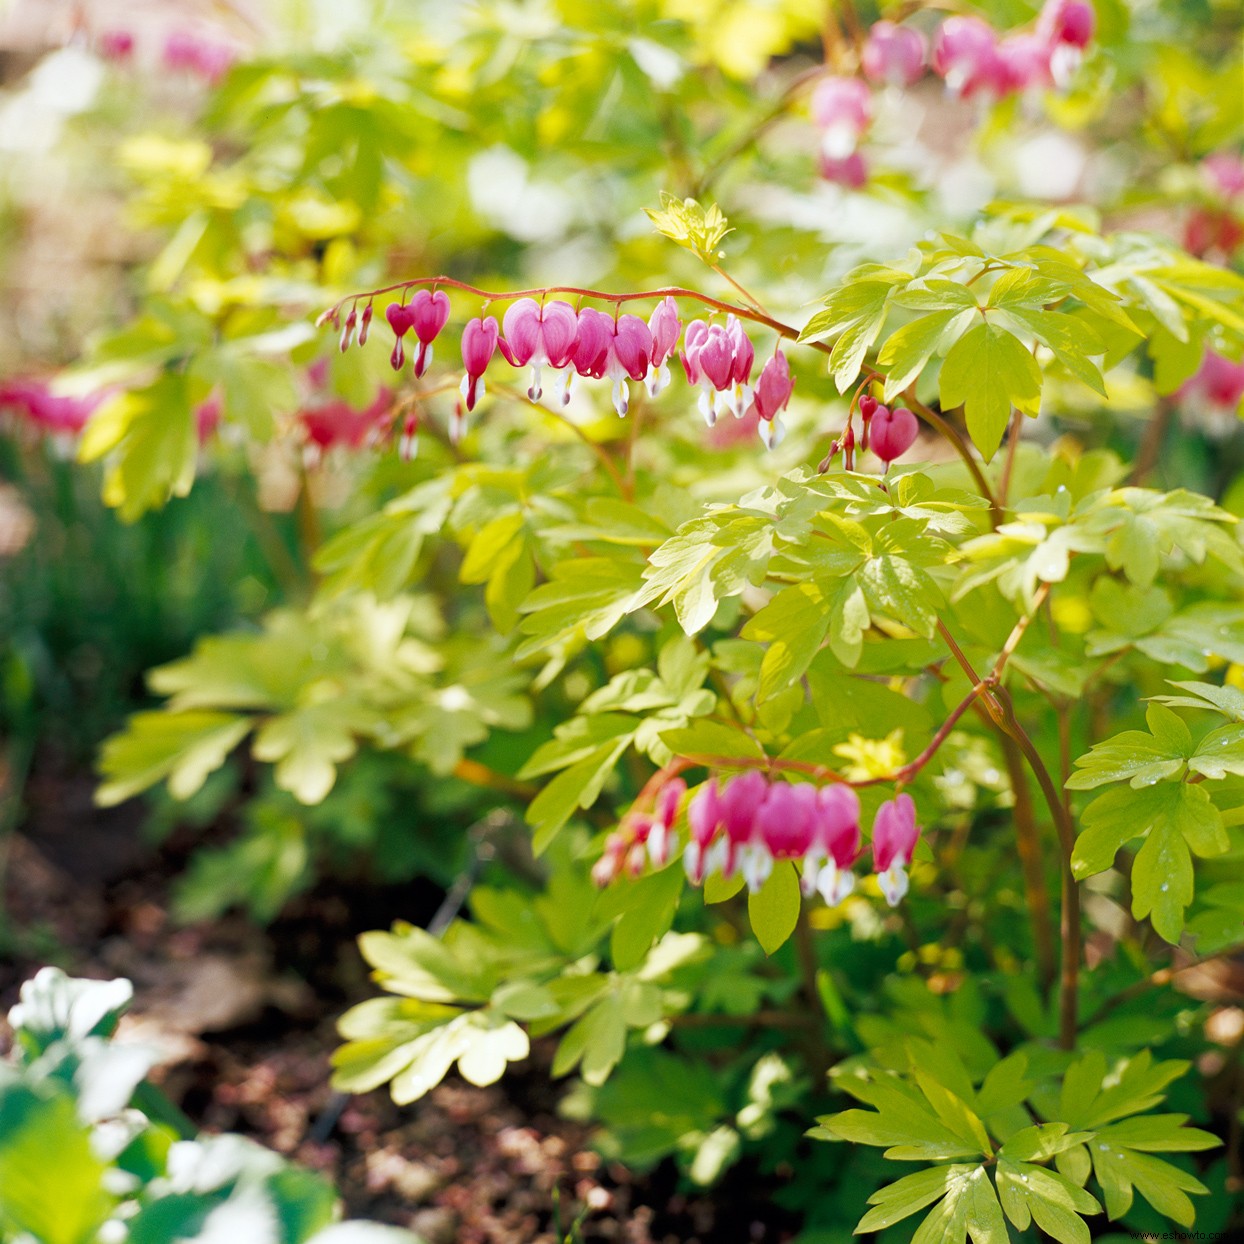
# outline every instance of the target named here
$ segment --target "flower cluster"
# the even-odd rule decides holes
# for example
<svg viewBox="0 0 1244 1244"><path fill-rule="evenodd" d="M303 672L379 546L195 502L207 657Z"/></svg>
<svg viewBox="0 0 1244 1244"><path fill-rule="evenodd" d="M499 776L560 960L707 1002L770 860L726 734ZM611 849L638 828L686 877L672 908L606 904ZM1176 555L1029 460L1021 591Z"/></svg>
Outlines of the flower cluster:
<svg viewBox="0 0 1244 1244"><path fill-rule="evenodd" d="M0 385L0 411L8 410L39 430L57 437L77 437L92 415L109 394L104 392L83 396L55 395L45 382L34 380L15 380Z"/></svg>
<svg viewBox="0 0 1244 1244"><path fill-rule="evenodd" d="M1191 212L1184 229L1184 246L1191 254L1224 264L1244 241L1244 162L1239 156L1226 152L1217 152L1206 157L1200 164L1200 177L1208 201Z"/></svg>
<svg viewBox="0 0 1244 1244"><path fill-rule="evenodd" d="M1236 363L1208 349L1205 354L1198 370L1180 389L1179 396L1186 402L1200 401L1216 409L1233 413L1244 400L1244 362Z"/></svg>
<svg viewBox="0 0 1244 1244"><path fill-rule="evenodd" d="M950 16L937 30L931 52L923 34L916 27L882 19L872 26L860 56L863 78L834 76L821 79L811 98L811 114L821 133L820 168L824 179L858 190L869 177L860 145L872 119L873 107L869 84L893 89L911 87L931 67L955 97L995 100L1035 89L1067 86L1095 30L1095 13L1088 0L1047 0L1033 32L1015 31L1001 38L987 22L974 16Z"/></svg>
<svg viewBox="0 0 1244 1244"><path fill-rule="evenodd" d="M1095 32L1095 12L1088 0L1047 0L1033 32L1013 32L1002 38L983 19L967 16L949 17L939 29L933 48L932 66L954 94L966 98L980 96L996 99L1033 89L1067 86Z"/></svg>
<svg viewBox="0 0 1244 1244"><path fill-rule="evenodd" d="M764 365L754 383L755 349L737 316L727 313L723 324L696 318L684 330L677 301L671 296L663 297L647 319L620 311L611 314L590 306L578 308L563 300L520 297L509 306L500 325L495 317L480 315L467 322L460 342L464 374L460 387L461 399L450 426L450 436L456 443L465 431L465 421L485 393L484 375L497 352L513 368L531 368L527 396L533 403L544 397L545 369L554 372L551 399L557 405L568 403L576 377L611 381L613 405L620 417L628 414L631 383L642 383L654 398L670 381L669 360L678 352L688 382L700 389L699 408L710 428L726 410L740 419L754 415L762 442L771 449L781 442L785 431L780 415L790 401L794 386L787 359L779 347ZM420 288L408 302L389 303L384 313L395 339L390 361L396 371L406 366L406 338L414 333L413 367L416 377L422 377L432 362L433 344L448 322L451 306L445 292ZM366 343L372 318L371 303L361 310L352 307L341 324L340 349Z"/></svg>
<svg viewBox="0 0 1244 1244"><path fill-rule="evenodd" d="M715 777L699 788L685 809L689 838L682 857L688 878L698 886L708 875L742 876L750 892L760 889L780 860L799 861L803 895L819 894L830 906L842 902L855 888L854 864L861 854L859 799L851 787L838 783L824 787L772 781L754 769L735 776L721 786ZM632 815L621 829L610 836L592 875L603 886L624 872L637 878L649 863L661 868L677 848L673 828L687 789L681 778L663 784L655 799L653 812ZM901 794L881 805L874 818L871 848L877 880L890 906L896 905L908 890L907 872L919 835L914 804L909 795Z"/></svg>

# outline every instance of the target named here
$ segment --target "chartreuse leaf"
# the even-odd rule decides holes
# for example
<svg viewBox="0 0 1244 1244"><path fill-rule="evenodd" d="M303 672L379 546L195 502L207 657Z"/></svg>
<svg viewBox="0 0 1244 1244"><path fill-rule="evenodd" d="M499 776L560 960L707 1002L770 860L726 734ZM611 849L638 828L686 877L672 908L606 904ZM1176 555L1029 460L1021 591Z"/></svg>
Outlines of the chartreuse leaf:
<svg viewBox="0 0 1244 1244"><path fill-rule="evenodd" d="M817 582L806 582L783 589L748 621L741 633L743 638L770 644L761 663L758 694L763 700L781 691L802 677L825 639L831 624L831 609L828 595L837 593L837 584L830 586L829 593Z"/></svg>
<svg viewBox="0 0 1244 1244"><path fill-rule="evenodd" d="M538 855L544 852L576 810L591 808L619 759L629 746L632 736L628 733L596 747L583 758L556 775L538 794L527 809L526 818L533 831L533 850Z"/></svg>
<svg viewBox="0 0 1244 1244"><path fill-rule="evenodd" d="M1010 419L1012 406L1032 416L1038 412L1042 383L1041 371L1032 355L1016 337L990 323L982 322L963 335L948 353L939 374L940 402L944 410L963 405L970 436L987 461L992 458Z"/></svg>
<svg viewBox="0 0 1244 1244"><path fill-rule="evenodd" d="M197 451L197 433L188 378L182 373L166 373L147 387L123 392L105 402L90 420L79 443L78 456L83 463L110 458L102 494L107 505L117 508L123 520L132 522L150 509L162 507L172 496L185 496L193 485Z"/></svg>
<svg viewBox="0 0 1244 1244"><path fill-rule="evenodd" d="M1186 1152L1206 1149L1220 1143L1214 1135L1186 1126L1187 1116L1179 1114L1147 1115L1143 1113L1164 1100L1166 1087L1188 1069L1186 1061L1154 1062L1148 1051L1143 1051L1118 1068L1110 1069L1103 1053L1094 1050L1068 1068L1064 1076L1058 1112L1074 1126L1096 1134L1083 1148L1077 1146L1058 1155L1059 1170L1072 1177L1087 1177L1089 1162L1102 1189L1109 1218L1116 1219L1129 1212L1136 1190L1157 1210L1183 1226L1192 1226L1196 1212L1187 1194L1206 1194L1208 1190L1197 1179L1171 1164L1150 1156L1154 1152Z"/></svg>
<svg viewBox="0 0 1244 1244"><path fill-rule="evenodd" d="M795 929L801 906L800 884L793 863L784 860L776 863L772 873L759 890L749 896L748 911L752 929L766 954L771 955L786 942Z"/></svg>
<svg viewBox="0 0 1244 1244"><path fill-rule="evenodd" d="M209 774L219 768L254 725L252 719L237 714L205 711L174 712L145 712L130 717L125 731L110 738L104 745L98 766L104 780L96 792L96 801L102 806L114 806L165 779L174 798L187 799L200 789Z"/></svg>
<svg viewBox="0 0 1244 1244"><path fill-rule="evenodd" d="M515 654L518 659L582 639L596 639L608 632L634 607L642 584L643 562L621 561L615 557L574 558L555 565L550 574L550 581L535 588L517 608L523 616L519 629L526 638Z"/></svg>
<svg viewBox="0 0 1244 1244"><path fill-rule="evenodd" d="M1021 1231L1027 1230L1033 1220L1046 1233L1063 1244L1090 1244L1090 1230L1080 1215L1100 1213L1101 1207L1096 1199L1063 1175L1033 1164L1000 1155L995 1176L1002 1207L1010 1221Z"/></svg>
<svg viewBox="0 0 1244 1244"><path fill-rule="evenodd" d="M845 282L827 297L824 309L813 315L800 335L800 341L816 340L828 336L837 337L829 362L830 371L840 392L844 392L856 377L864 358L880 333L885 322L889 301L896 287L907 282L912 274L895 268L886 268L875 265L864 265L848 274Z"/></svg>
<svg viewBox="0 0 1244 1244"><path fill-rule="evenodd" d="M882 1230L908 1217L943 1197L961 1181L973 1176L981 1168L971 1165L956 1164L934 1166L907 1176L878 1190L869 1199L868 1203L875 1207L864 1215L855 1228L857 1234Z"/></svg>
<svg viewBox="0 0 1244 1244"><path fill-rule="evenodd" d="M1078 880L1110 868L1119 849L1139 836L1145 838L1132 865L1132 912L1138 919L1149 915L1156 931L1168 941L1175 943L1183 929L1184 911L1194 897L1191 852L1204 857L1223 853L1229 847L1221 816L1203 786L1176 782L1164 782L1137 790L1126 788L1112 790L1099 797L1084 810L1082 831L1073 852L1072 871Z"/></svg>
<svg viewBox="0 0 1244 1244"><path fill-rule="evenodd" d="M1217 712L1236 723L1244 723L1244 690L1228 685L1221 686L1193 681L1172 681L1170 685L1180 688L1188 694L1180 696L1160 696L1154 698L1159 702L1170 707L1187 707Z"/></svg>
<svg viewBox="0 0 1244 1244"><path fill-rule="evenodd" d="M873 1108L873 1112L853 1109L819 1119L820 1126L809 1134L821 1139L840 1140L886 1148L885 1157L895 1160L937 1161L970 1157L983 1158L993 1153L979 1117L954 1093L927 1077L917 1087L893 1073L877 1072L868 1077L858 1074L838 1076L836 1085ZM936 1102L931 1101L927 1091L935 1085Z"/></svg>
<svg viewBox="0 0 1244 1244"><path fill-rule="evenodd" d="M95 1236L113 1201L103 1186L105 1167L92 1151L90 1134L79 1121L72 1098L47 1081L37 1090L17 1080L0 1086L0 1227L46 1244L88 1244Z"/></svg>
<svg viewBox="0 0 1244 1244"><path fill-rule="evenodd" d="M1075 762L1078 770L1066 782L1068 789L1091 789L1105 784L1127 780L1133 788L1138 789L1179 774L1193 753L1191 734L1177 714L1159 704L1149 704L1146 717L1151 732L1128 731L1096 745Z"/></svg>

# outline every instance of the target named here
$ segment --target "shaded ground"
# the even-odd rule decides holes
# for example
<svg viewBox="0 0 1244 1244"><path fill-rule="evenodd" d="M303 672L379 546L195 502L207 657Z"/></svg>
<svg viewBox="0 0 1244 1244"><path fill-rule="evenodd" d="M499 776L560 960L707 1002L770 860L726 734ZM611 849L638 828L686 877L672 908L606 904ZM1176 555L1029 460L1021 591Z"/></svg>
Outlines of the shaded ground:
<svg viewBox="0 0 1244 1244"><path fill-rule="evenodd" d="M327 1174L337 1185L351 1215L415 1228L432 1244L491 1244L553 1241L555 1189L561 1200L565 1226L583 1206L591 1207L584 1238L642 1244L778 1241L790 1233L766 1210L767 1225L751 1221L766 1197L749 1179L731 1180L746 1205L684 1196L668 1167L639 1179L591 1151L587 1128L557 1116L558 1087L547 1078L552 1046L537 1046L530 1061L492 1088L478 1089L453 1077L416 1105L398 1109L383 1091L336 1102L328 1084L335 1019L349 1004L373 993L353 943L358 931L387 925L395 916L427 921L442 896L432 887L351 888L328 884L299 900L273 926L262 930L239 916L178 929L166 911L170 884L197 839L176 837L157 850L144 842L137 808L94 809L87 777L36 770L28 789L25 826L10 838L3 901L18 947L0 959L0 1006L11 1006L21 982L47 961L86 976L129 976L137 991L123 1038L156 1045L166 1061L154 1076L174 1102L207 1131L238 1131Z"/></svg>

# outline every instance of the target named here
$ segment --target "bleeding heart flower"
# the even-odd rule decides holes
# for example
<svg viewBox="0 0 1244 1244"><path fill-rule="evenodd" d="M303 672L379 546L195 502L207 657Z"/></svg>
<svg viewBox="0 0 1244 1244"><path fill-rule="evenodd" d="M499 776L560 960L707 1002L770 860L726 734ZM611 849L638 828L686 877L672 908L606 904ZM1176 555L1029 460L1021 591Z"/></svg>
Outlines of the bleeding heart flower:
<svg viewBox="0 0 1244 1244"><path fill-rule="evenodd" d="M627 380L641 381L648 373L653 346L652 336L647 324L637 315L623 314L614 320L604 374L613 381L613 404L619 416L625 416L629 407Z"/></svg>
<svg viewBox="0 0 1244 1244"><path fill-rule="evenodd" d="M392 303L387 306L385 313L386 318L395 335L396 340L390 361L394 370L400 370L404 364L405 358L403 339L413 326L414 314L409 306L399 303Z"/></svg>
<svg viewBox="0 0 1244 1244"><path fill-rule="evenodd" d="M869 429L870 447L873 453L888 465L909 450L918 437L919 425L915 415L905 407L892 411L883 405L878 405L873 413Z"/></svg>
<svg viewBox="0 0 1244 1244"><path fill-rule="evenodd" d="M1038 19L1037 34L1051 45L1064 44L1083 49L1091 42L1095 31L1096 20L1094 8L1087 0L1047 0Z"/></svg>
<svg viewBox="0 0 1244 1244"><path fill-rule="evenodd" d="M860 848L859 816L860 810L858 797L850 787L836 784L822 788L817 794L817 812L814 822L813 839L804 861L801 886L805 896L818 891L829 905L836 905L844 900L854 888L855 878L852 868Z"/></svg>
<svg viewBox="0 0 1244 1244"><path fill-rule="evenodd" d="M527 393L530 399L536 402L542 395L540 372L545 364L557 369L565 367L574 356L578 333L578 315L568 302L554 300L542 306L531 298L521 298L509 307L503 319L504 336L498 343L503 355L512 366L521 367L531 363L532 381Z"/></svg>
<svg viewBox="0 0 1244 1244"><path fill-rule="evenodd" d="M786 430L780 418L780 412L785 409L793 392L794 381L790 374L788 362L783 352L779 348L764 367L753 392L753 408L760 416L759 432L763 442L770 451L782 442Z"/></svg>
<svg viewBox="0 0 1244 1244"><path fill-rule="evenodd" d="M927 53L926 43L922 34L913 27L900 25L887 20L880 20L872 26L862 54L862 67L866 76L875 83L893 86L909 86L919 79L924 70Z"/></svg>
<svg viewBox="0 0 1244 1244"><path fill-rule="evenodd" d="M994 30L984 20L974 17L952 16L941 25L935 41L932 63L936 71L943 78L952 94L965 98L984 92L1000 93L1002 74L997 55L997 40Z"/></svg>
<svg viewBox="0 0 1244 1244"><path fill-rule="evenodd" d="M820 81L813 92L811 107L813 118L822 131L822 152L829 159L843 159L854 151L871 118L871 94L867 85L858 78L849 77L827 77Z"/></svg>
<svg viewBox="0 0 1244 1244"><path fill-rule="evenodd" d="M432 361L432 343L446 325L450 312L449 297L442 291L431 292L421 288L415 295L408 308L411 325L420 343L414 361L414 370L416 377L422 377Z"/></svg>
<svg viewBox="0 0 1244 1244"><path fill-rule="evenodd" d="M655 398L670 381L670 374L667 360L676 348L682 328L677 305L673 297L667 296L656 307L649 318L648 327L652 337L651 370L647 382L649 394Z"/></svg>
<svg viewBox="0 0 1244 1244"><path fill-rule="evenodd" d="M1244 397L1244 362L1235 363L1212 351L1207 351L1196 374L1183 385L1179 392L1179 397L1185 401L1200 399L1212 406L1227 410L1234 410Z"/></svg>
<svg viewBox="0 0 1244 1244"><path fill-rule="evenodd" d="M908 890L906 867L910 864L919 834L914 803L909 795L902 794L880 806L874 819L872 845L874 864L880 886L890 906L895 906Z"/></svg>
<svg viewBox="0 0 1244 1244"><path fill-rule="evenodd" d="M485 390L483 375L497 347L499 334L497 322L493 316L485 318L479 317L468 322L464 328L461 346L463 361L466 373L461 384L461 392L468 412L472 411Z"/></svg>
<svg viewBox="0 0 1244 1244"><path fill-rule="evenodd" d="M867 164L859 150L841 159L831 159L822 152L819 164L820 173L823 179L831 183L843 186L849 189L859 189L866 185L868 180Z"/></svg>
<svg viewBox="0 0 1244 1244"><path fill-rule="evenodd" d="M754 348L736 318L730 314L724 327L697 320L688 325L681 358L689 383L701 386L699 408L708 426L712 427L721 411L728 408L737 416L745 414L751 403L750 374L754 359Z"/></svg>
<svg viewBox="0 0 1244 1244"><path fill-rule="evenodd" d="M721 813L716 780L712 778L696 792L689 805L687 815L690 840L684 854L684 865L689 879L697 885L702 882L710 864L710 849L721 823Z"/></svg>
<svg viewBox="0 0 1244 1244"><path fill-rule="evenodd" d="M1039 36L1021 33L1007 36L998 44L997 57L1001 74L1001 85L1004 92L1021 93L1030 90L1053 86L1050 45Z"/></svg>

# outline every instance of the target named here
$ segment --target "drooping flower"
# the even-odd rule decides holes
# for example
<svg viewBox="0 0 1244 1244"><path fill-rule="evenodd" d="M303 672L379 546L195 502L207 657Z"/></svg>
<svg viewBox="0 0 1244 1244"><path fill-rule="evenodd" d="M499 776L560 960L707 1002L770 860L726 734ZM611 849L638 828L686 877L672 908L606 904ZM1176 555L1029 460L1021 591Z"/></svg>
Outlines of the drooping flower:
<svg viewBox="0 0 1244 1244"><path fill-rule="evenodd" d="M171 69L184 70L201 77L212 85L217 84L232 66L236 58L235 50L229 45L185 29L176 29L169 34L163 49L164 64Z"/></svg>
<svg viewBox="0 0 1244 1244"><path fill-rule="evenodd" d="M677 815L679 805L686 792L686 783L679 777L665 783L658 793L655 808L647 838L648 853L654 866L661 867L667 862L672 851L676 845L672 831Z"/></svg>
<svg viewBox="0 0 1244 1244"><path fill-rule="evenodd" d="M527 394L533 402L542 396L541 369L547 365L557 369L565 367L575 355L578 331L578 317L573 307L565 301L554 300L542 305L530 297L519 299L508 308L503 319L503 337L497 342L503 355L512 366L521 367L531 364L532 378Z"/></svg>
<svg viewBox="0 0 1244 1244"><path fill-rule="evenodd" d="M364 346L367 342L374 311L373 305L369 302L365 307L361 315L358 337L358 342L360 346Z"/></svg>
<svg viewBox="0 0 1244 1244"><path fill-rule="evenodd" d="M355 408L342 398L332 397L309 405L299 412L299 419L308 445L313 451L313 459L317 459L321 453L334 448L358 449L375 444L387 434L391 418L393 395L390 390L381 388L370 405L362 409Z"/></svg>
<svg viewBox="0 0 1244 1244"><path fill-rule="evenodd" d="M413 461L417 457L418 447L418 432L419 420L416 412L412 411L404 419L403 426L398 448L401 460L405 462Z"/></svg>
<svg viewBox="0 0 1244 1244"><path fill-rule="evenodd" d="M1237 155L1227 152L1217 152L1206 157L1201 163L1202 170L1206 174L1211 185L1224 197L1229 198L1244 195L1244 161Z"/></svg>
<svg viewBox="0 0 1244 1244"><path fill-rule="evenodd" d="M918 436L919 424L914 414L906 408L899 408L892 411L884 405L877 405L871 418L869 429L869 447L875 455L887 464L902 456L915 442Z"/></svg>
<svg viewBox="0 0 1244 1244"><path fill-rule="evenodd" d="M684 866L690 880L695 884L700 884L710 869L710 854L717 831L721 823L721 812L716 779L710 779L696 793L689 804L687 817L690 840L684 852Z"/></svg>
<svg viewBox="0 0 1244 1244"><path fill-rule="evenodd" d="M826 77L818 83L813 93L811 104L813 118L822 132L821 147L823 154L830 159L842 159L854 152L871 119L871 94L866 83L855 77Z"/></svg>
<svg viewBox="0 0 1244 1244"><path fill-rule="evenodd" d="M725 326L710 325L700 320L693 321L687 328L681 359L689 383L700 386L699 408L708 426L712 427L723 408L729 408L738 416L744 414L751 403L750 374L754 359L754 348L736 318L730 315Z"/></svg>
<svg viewBox="0 0 1244 1244"><path fill-rule="evenodd" d="M760 417L759 432L763 442L770 451L777 447L785 437L785 428L779 415L788 405L794 386L794 381L790 374L788 362L783 352L779 348L763 368L753 392L753 407Z"/></svg>
<svg viewBox="0 0 1244 1244"><path fill-rule="evenodd" d="M768 794L769 786L763 775L756 770L749 770L729 780L719 798L720 819L725 831L721 861L722 870L726 876L732 876L737 868L741 851L745 849L752 838L757 815Z"/></svg>
<svg viewBox="0 0 1244 1244"><path fill-rule="evenodd" d="M1234 363L1211 350L1206 352L1198 370L1180 389L1179 396L1184 400L1200 400L1213 407L1224 410L1234 410L1244 397L1244 362Z"/></svg>
<svg viewBox="0 0 1244 1244"><path fill-rule="evenodd" d="M872 843L875 870L879 884L890 906L895 906L908 890L907 867L910 863L919 834L914 803L909 795L902 794L880 806L874 819Z"/></svg>
<svg viewBox="0 0 1244 1244"><path fill-rule="evenodd" d="M841 159L831 159L822 152L819 164L819 170L823 179L833 184L840 185L850 189L860 189L868 182L868 169L867 164L861 152L856 151Z"/></svg>
<svg viewBox="0 0 1244 1244"><path fill-rule="evenodd" d="M105 59L119 63L127 61L132 58L135 48L135 40L133 35L129 30L116 29L103 32L99 37L99 49L101 56Z"/></svg>
<svg viewBox="0 0 1244 1244"><path fill-rule="evenodd" d="M432 343L446 325L450 312L449 297L442 291L431 292L420 288L409 305L410 321L419 343L414 362L415 377L423 377L432 360Z"/></svg>
<svg viewBox="0 0 1244 1244"><path fill-rule="evenodd" d="M1093 5L1086 0L1047 0L1038 18L1037 34L1050 45L1065 44L1081 49L1085 48L1091 41L1095 31L1096 17Z"/></svg>
<svg viewBox="0 0 1244 1244"><path fill-rule="evenodd" d="M682 327L676 302L671 296L666 296L653 311L648 321L648 327L652 337L651 368L647 382L649 394L655 398L670 381L670 373L667 361L676 348Z"/></svg>
<svg viewBox="0 0 1244 1244"><path fill-rule="evenodd" d="M476 317L467 323L464 329L461 346L463 363L466 373L461 383L461 393L468 412L472 411L485 391L483 376L498 346L499 329L495 317Z"/></svg>
<svg viewBox="0 0 1244 1244"><path fill-rule="evenodd" d="M594 308L584 307L577 314L574 349L566 365L560 371L554 388L555 400L564 406L570 400L573 377L577 375L599 379L605 375L613 333L612 317Z"/></svg>
<svg viewBox="0 0 1244 1244"><path fill-rule="evenodd" d="M639 317L632 314L622 314L613 323L604 375L613 381L612 401L619 416L625 416L630 408L627 380L642 381L648 373L653 346L652 336L647 324Z"/></svg>
<svg viewBox="0 0 1244 1244"><path fill-rule="evenodd" d="M925 39L919 31L910 26L899 25L888 20L881 20L872 25L862 53L862 67L865 74L874 83L892 86L910 86L923 74L927 52Z"/></svg>
<svg viewBox="0 0 1244 1244"><path fill-rule="evenodd" d="M45 382L33 380L18 380L0 384L0 410L10 408L39 429L56 436L75 436L80 433L94 412L111 393L107 391L83 396L57 395Z"/></svg>
<svg viewBox="0 0 1244 1244"><path fill-rule="evenodd" d="M1083 58L1083 51L1092 40L1096 22L1095 12L1088 0L1047 0L1038 19L1037 36L1046 42L1051 51L1050 68L1054 82L1062 88L1071 81Z"/></svg>
<svg viewBox="0 0 1244 1244"><path fill-rule="evenodd" d="M776 782L770 785L765 799L756 815L752 837L740 853L741 870L750 892L756 892L771 875L775 861L802 859L811 848L816 807L816 789L808 785L796 787L784 782Z"/></svg>
<svg viewBox="0 0 1244 1244"><path fill-rule="evenodd" d="M1007 36L998 45L999 83L1004 93L1020 93L1053 85L1051 65L1051 47L1045 40L1036 35L1019 33Z"/></svg>
<svg viewBox="0 0 1244 1244"><path fill-rule="evenodd" d="M952 16L942 24L936 37L933 54L933 67L944 80L951 94L968 99L981 92L999 93L1000 71L997 53L997 40L994 30L982 19L969 16Z"/></svg>
<svg viewBox="0 0 1244 1244"><path fill-rule="evenodd" d="M819 892L826 903L835 907L853 891L856 879L852 867L860 851L859 802L854 790L845 785L835 784L821 789L817 794L817 809L811 846L805 856L801 884L804 894Z"/></svg>
<svg viewBox="0 0 1244 1244"><path fill-rule="evenodd" d="M395 371L401 370L405 360L405 353L403 339L413 326L414 314L410 306L402 303L391 303L386 307L385 316L395 335L395 344L390 360L391 365Z"/></svg>

